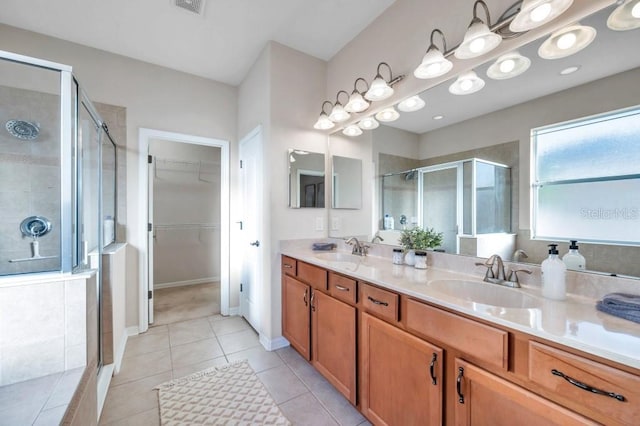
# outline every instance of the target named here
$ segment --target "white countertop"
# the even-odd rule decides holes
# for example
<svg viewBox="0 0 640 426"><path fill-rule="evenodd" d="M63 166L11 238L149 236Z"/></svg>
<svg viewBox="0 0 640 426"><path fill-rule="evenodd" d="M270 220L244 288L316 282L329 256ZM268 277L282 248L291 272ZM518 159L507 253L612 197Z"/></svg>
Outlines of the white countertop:
<svg viewBox="0 0 640 426"><path fill-rule="evenodd" d="M465 294L450 295L431 288L429 283L438 280L461 280L477 282L481 286L498 286L483 282L481 277L430 267L423 271L410 266L392 264L391 259L373 256L363 257L359 263L343 262L322 259L318 254L328 252L315 252L310 249L296 247L282 250L282 254L374 284L405 294L414 298L497 324L592 354L635 368L640 369L640 324L619 318L597 311L595 307L596 300L570 294L565 302L555 301L542 298L539 286L523 286L519 289L511 289L504 287L505 292L525 292L531 297L539 300L539 305L534 308L506 308L477 303L472 300L467 300Z"/></svg>

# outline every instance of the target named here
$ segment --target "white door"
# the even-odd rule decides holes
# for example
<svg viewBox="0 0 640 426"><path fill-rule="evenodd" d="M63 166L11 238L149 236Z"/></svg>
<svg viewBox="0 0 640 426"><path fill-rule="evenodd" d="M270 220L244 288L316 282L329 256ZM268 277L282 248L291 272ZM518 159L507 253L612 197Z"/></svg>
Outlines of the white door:
<svg viewBox="0 0 640 426"><path fill-rule="evenodd" d="M240 313L258 332L260 330L261 306L263 283L263 275L262 258L263 248L261 244L262 232L262 204L261 197L262 191L260 187L262 180L262 150L261 129L257 128L244 138L240 143L240 156L242 195L242 203L240 253L242 260L240 303Z"/></svg>
<svg viewBox="0 0 640 426"><path fill-rule="evenodd" d="M147 236L148 242L148 257L149 261L147 262L148 290L148 321L151 325L154 321L154 292L154 276L153 272L154 246L154 239L153 237L155 233L153 226L154 190L154 158L149 154L148 159L148 223L149 223Z"/></svg>

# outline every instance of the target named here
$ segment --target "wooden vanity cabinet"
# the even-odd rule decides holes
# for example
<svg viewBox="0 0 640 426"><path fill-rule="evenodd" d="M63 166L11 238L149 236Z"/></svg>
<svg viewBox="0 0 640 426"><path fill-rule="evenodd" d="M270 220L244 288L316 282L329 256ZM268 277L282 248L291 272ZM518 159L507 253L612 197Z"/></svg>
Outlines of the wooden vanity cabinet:
<svg viewBox="0 0 640 426"><path fill-rule="evenodd" d="M310 286L284 273L282 281L282 328L283 335L290 343L305 359L310 360L311 356L310 311L310 305L311 291Z"/></svg>
<svg viewBox="0 0 640 426"><path fill-rule="evenodd" d="M455 426L489 425L496 426L529 425L554 425L563 426L594 425L598 424L553 402L539 396L521 387L460 359L455 360L455 369L457 373L455 386L450 386L456 393L450 392L448 397L455 397Z"/></svg>
<svg viewBox="0 0 640 426"><path fill-rule="evenodd" d="M356 282L321 268L283 256L282 261L282 334L298 352L307 360L354 405L356 404L356 308L327 294L334 291L343 300L349 301L352 296L355 304ZM327 285L330 280L332 288Z"/></svg>
<svg viewBox="0 0 640 426"><path fill-rule="evenodd" d="M311 318L312 354L311 361L313 366L349 400L352 404L356 405L356 308L340 301L319 291L314 291L313 300L311 306Z"/></svg>
<svg viewBox="0 0 640 426"><path fill-rule="evenodd" d="M443 393L443 350L367 313L361 313L360 367L361 381L361 410L366 417L376 425L397 425L401 426L420 425L442 425Z"/></svg>

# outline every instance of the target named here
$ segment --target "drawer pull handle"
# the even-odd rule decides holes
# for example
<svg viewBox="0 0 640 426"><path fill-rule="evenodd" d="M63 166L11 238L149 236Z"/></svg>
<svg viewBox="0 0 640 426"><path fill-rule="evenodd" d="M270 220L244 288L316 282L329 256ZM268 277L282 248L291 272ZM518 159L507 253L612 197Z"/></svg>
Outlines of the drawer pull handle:
<svg viewBox="0 0 640 426"><path fill-rule="evenodd" d="M437 379L435 375L435 366L437 359L437 354L435 353L433 353L432 358L430 364L430 375L432 380L432 384L435 385L437 384Z"/></svg>
<svg viewBox="0 0 640 426"><path fill-rule="evenodd" d="M304 294L303 299L305 306L308 306L307 295L308 297L308 289L305 289L305 290Z"/></svg>
<svg viewBox="0 0 640 426"><path fill-rule="evenodd" d="M610 397L622 402L626 401L626 398L622 395L613 392L609 392L598 389L584 383L576 380L555 369L551 369L551 373L564 379L573 385L589 392Z"/></svg>
<svg viewBox="0 0 640 426"><path fill-rule="evenodd" d="M388 306L388 302L383 302L375 299L370 296L368 296L368 300L369 300L373 303L377 305L386 306L384 307Z"/></svg>
<svg viewBox="0 0 640 426"><path fill-rule="evenodd" d="M284 268L291 269L292 269L292 265L288 264L284 264Z"/></svg>
<svg viewBox="0 0 640 426"><path fill-rule="evenodd" d="M335 285L335 287L337 290L344 291L348 291L351 290L347 287L344 287L339 285Z"/></svg>
<svg viewBox="0 0 640 426"><path fill-rule="evenodd" d="M464 396L461 391L462 381L464 373L464 368L459 366L458 373L456 384L456 390L459 398L458 401L459 403L464 404Z"/></svg>

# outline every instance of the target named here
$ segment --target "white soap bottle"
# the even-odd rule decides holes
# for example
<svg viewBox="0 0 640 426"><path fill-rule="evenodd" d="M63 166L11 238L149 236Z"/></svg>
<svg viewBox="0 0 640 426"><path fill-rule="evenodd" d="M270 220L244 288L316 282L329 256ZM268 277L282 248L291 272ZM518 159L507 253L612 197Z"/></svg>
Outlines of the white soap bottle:
<svg viewBox="0 0 640 426"><path fill-rule="evenodd" d="M577 240L571 240L568 253L565 254L562 259L566 266L568 270L572 270L583 271L586 269L586 262L584 257L578 250Z"/></svg>
<svg viewBox="0 0 640 426"><path fill-rule="evenodd" d="M566 300L566 272L567 268L564 262L558 256L557 244L549 244L549 257L543 261L541 266L542 276L542 295L546 298L556 300Z"/></svg>
<svg viewBox="0 0 640 426"><path fill-rule="evenodd" d="M394 228L394 218L388 214L386 214L384 218L384 229L387 230L393 230Z"/></svg>

